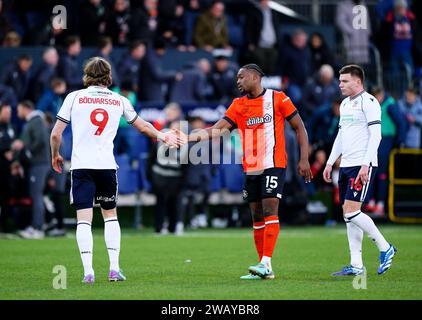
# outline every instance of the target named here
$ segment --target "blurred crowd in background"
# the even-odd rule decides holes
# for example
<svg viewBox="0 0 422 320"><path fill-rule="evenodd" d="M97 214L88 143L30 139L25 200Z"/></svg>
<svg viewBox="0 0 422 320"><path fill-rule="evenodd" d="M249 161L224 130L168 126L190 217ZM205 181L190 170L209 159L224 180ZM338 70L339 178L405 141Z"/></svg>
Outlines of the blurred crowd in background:
<svg viewBox="0 0 422 320"><path fill-rule="evenodd" d="M421 10L419 1L394 0L366 1L355 0L331 1L307 1L329 10L324 14L320 12L319 19L329 15L332 21L318 24L302 15L290 15L281 12L267 0L236 0L228 1L192 0L119 0L40 1L0 0L0 90L0 230L18 230L23 238L41 238L45 235L57 236L65 234L64 219L69 188L68 176L53 173L50 166L49 133L55 121L55 117L67 93L82 88L82 62L91 56L102 56L112 64L113 82L111 89L127 97L142 116L151 105L160 112L148 119L159 129L180 127L180 120L188 120L190 130L211 126L215 119L198 112L205 104L209 110L224 110L238 94L236 76L240 65L257 62L265 72L263 83L265 87L283 90L289 95L301 114L309 134L313 183L306 186L296 172L297 144L294 132L286 127L286 146L290 157L283 208L287 222L295 223L306 222L306 214L321 212L328 215L327 221L341 220L337 185L324 184L321 173L337 133L341 95L338 87L337 72L345 63L357 63L364 67L367 74L366 87L380 102L382 109L382 140L379 150L379 166L374 197L365 209L380 219L386 219L388 191L388 158L393 147L421 149L422 105L420 93L422 74ZM173 232L181 235L185 227L225 227L237 219L239 225L248 224L243 220L245 205L240 201L230 206L229 216L210 216L210 196L223 190L238 195L242 190L242 172L239 164L180 164L164 167L157 160L157 143L139 135L122 120L115 142L121 193L145 192L155 195L154 228L157 233ZM66 7L66 29L54 29L52 9L56 4ZM240 159L241 153L238 136L234 135L228 148L223 143L219 153L229 152L232 159ZM69 162L71 149L71 130L66 128L61 152ZM368 14L361 27L356 28L356 6L366 9ZM328 202L319 196L328 193Z"/></svg>

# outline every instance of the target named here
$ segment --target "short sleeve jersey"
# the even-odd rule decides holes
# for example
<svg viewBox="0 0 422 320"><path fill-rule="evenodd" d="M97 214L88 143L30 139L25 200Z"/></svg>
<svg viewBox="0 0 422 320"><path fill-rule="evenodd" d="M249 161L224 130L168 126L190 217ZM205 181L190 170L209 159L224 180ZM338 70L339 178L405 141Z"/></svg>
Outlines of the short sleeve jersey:
<svg viewBox="0 0 422 320"><path fill-rule="evenodd" d="M289 97L283 92L267 89L261 95L255 98L251 99L246 96L235 99L226 112L224 119L231 123L234 128L238 128L242 142L243 152L243 167L245 172L252 172L259 171L274 167L285 168L287 164L287 156L285 148L284 125L285 120L289 120L297 114L297 110Z"/></svg>
<svg viewBox="0 0 422 320"><path fill-rule="evenodd" d="M71 169L116 169L117 165L114 158L113 150L114 146L113 142L119 126L120 119L122 115L128 123L132 124L138 117L136 112L128 99L106 88L97 86L91 86L87 88L69 93L64 101L62 106L57 115L57 119L66 123L71 123L73 142L72 146Z"/></svg>

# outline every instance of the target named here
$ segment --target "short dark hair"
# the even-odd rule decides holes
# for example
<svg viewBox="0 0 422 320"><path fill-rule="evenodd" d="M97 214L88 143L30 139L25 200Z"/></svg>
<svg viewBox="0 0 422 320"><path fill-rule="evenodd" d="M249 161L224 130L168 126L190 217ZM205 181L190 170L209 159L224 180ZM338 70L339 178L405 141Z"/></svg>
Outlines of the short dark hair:
<svg viewBox="0 0 422 320"><path fill-rule="evenodd" d="M35 106L33 102L29 100L23 100L18 103L18 105L21 105L29 109L34 110L35 108Z"/></svg>
<svg viewBox="0 0 422 320"><path fill-rule="evenodd" d="M129 47L129 51L131 52L137 48L141 45L144 45L145 47L145 42L141 40L135 40L131 42L130 41Z"/></svg>
<svg viewBox="0 0 422 320"><path fill-rule="evenodd" d="M64 84L65 85L66 85L66 81L63 78L55 77L51 79L50 84L51 88L54 88Z"/></svg>
<svg viewBox="0 0 422 320"><path fill-rule="evenodd" d="M102 49L103 49L107 46L111 44L112 46L112 38L108 36L104 36L100 37L97 43L97 48L101 50Z"/></svg>
<svg viewBox="0 0 422 320"><path fill-rule="evenodd" d="M74 44L78 42L80 42L80 40L79 36L73 35L69 36L68 36L65 41L66 47L67 49Z"/></svg>
<svg viewBox="0 0 422 320"><path fill-rule="evenodd" d="M243 66L242 65L241 69L252 70L259 74L260 78L261 77L265 76L265 74L259 66L255 64L247 64Z"/></svg>
<svg viewBox="0 0 422 320"><path fill-rule="evenodd" d="M340 69L339 74L350 74L353 76L358 77L361 81L363 84L365 80L365 74L363 68L358 65L354 64L350 64L345 66Z"/></svg>
<svg viewBox="0 0 422 320"><path fill-rule="evenodd" d="M167 45L165 39L162 37L157 37L153 42L153 48L157 50L158 49L166 49Z"/></svg>
<svg viewBox="0 0 422 320"><path fill-rule="evenodd" d="M419 95L419 92L417 88L413 87L408 87L405 91L405 92L412 93L416 95Z"/></svg>
<svg viewBox="0 0 422 320"><path fill-rule="evenodd" d="M201 116L190 116L188 119L189 122L200 121L206 122L205 121Z"/></svg>
<svg viewBox="0 0 422 320"><path fill-rule="evenodd" d="M384 94L385 92L385 90L380 86L374 86L371 91L371 94L375 96L375 95Z"/></svg>
<svg viewBox="0 0 422 320"><path fill-rule="evenodd" d="M24 60L28 61L32 61L33 60L31 55L24 53L19 55L17 60L20 61Z"/></svg>

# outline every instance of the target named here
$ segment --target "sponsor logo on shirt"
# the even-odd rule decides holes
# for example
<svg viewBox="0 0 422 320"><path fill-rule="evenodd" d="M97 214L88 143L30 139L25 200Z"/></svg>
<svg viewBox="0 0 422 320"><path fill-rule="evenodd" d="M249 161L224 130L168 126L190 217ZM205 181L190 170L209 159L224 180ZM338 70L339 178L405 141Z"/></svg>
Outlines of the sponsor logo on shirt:
<svg viewBox="0 0 422 320"><path fill-rule="evenodd" d="M253 117L248 119L247 121L247 125L250 126L264 123L268 123L272 121L272 119L271 115L267 114L263 117Z"/></svg>

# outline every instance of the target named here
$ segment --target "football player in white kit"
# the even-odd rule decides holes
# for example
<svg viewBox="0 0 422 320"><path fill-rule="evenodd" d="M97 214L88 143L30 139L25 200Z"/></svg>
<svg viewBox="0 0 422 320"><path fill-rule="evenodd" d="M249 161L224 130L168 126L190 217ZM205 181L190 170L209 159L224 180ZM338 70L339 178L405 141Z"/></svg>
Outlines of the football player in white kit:
<svg viewBox="0 0 422 320"><path fill-rule="evenodd" d="M63 132L67 125L71 123L73 138L73 146L71 158L71 181L70 200L77 212L77 224L76 237L84 269L84 277L82 281L90 284L94 283L95 277L92 263L93 243L91 228L93 213L93 201L100 205L105 224L104 234L110 262L110 268L108 276L109 281L122 281L126 279L119 266L119 258L121 234L116 209L118 186L116 173L117 167L113 153L113 142L122 116L140 132L152 138L161 140L171 147L177 147L184 143L182 138L175 130L164 133L157 130L149 123L139 117L128 99L108 89L112 82L111 66L105 59L98 57L93 57L85 64L83 81L86 88L69 93L57 115L57 120L50 137L52 157L52 165L55 171L61 173L64 160L59 152Z"/></svg>
<svg viewBox="0 0 422 320"><path fill-rule="evenodd" d="M343 206L343 215L346 223L351 259L351 264L340 271L332 274L336 276L359 275L365 271L362 260L362 243L364 231L374 241L380 252L378 274L384 274L391 266L392 260L397 250L394 246L387 242L370 217L361 211L361 205L369 200L377 167L377 152L381 137L381 108L377 100L364 90L364 71L359 65L346 65L340 71L339 86L343 95L347 96L340 105L340 116L339 131L333 145L331 153L322 176L326 182L331 182L332 166L341 155L339 178L340 199Z"/></svg>

